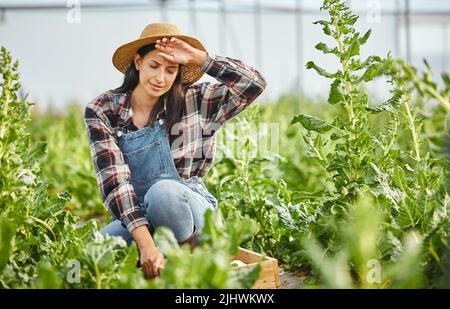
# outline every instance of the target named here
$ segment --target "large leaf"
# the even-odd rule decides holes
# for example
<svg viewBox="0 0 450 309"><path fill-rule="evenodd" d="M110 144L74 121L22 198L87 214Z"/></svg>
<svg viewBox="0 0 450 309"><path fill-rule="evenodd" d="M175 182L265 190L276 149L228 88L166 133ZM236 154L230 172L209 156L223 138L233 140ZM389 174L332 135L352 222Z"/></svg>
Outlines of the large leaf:
<svg viewBox="0 0 450 309"><path fill-rule="evenodd" d="M313 22L313 24L319 24L323 26L323 32L327 35L331 35L332 33L331 28L330 28L332 24L331 23L331 22L323 20L321 20Z"/></svg>
<svg viewBox="0 0 450 309"><path fill-rule="evenodd" d="M378 113L384 111L390 112L392 113L396 111L407 99L407 94L400 90L395 90L393 96L383 104L374 107L366 106L366 110L370 111L373 113Z"/></svg>
<svg viewBox="0 0 450 309"><path fill-rule="evenodd" d="M360 45L364 45L367 41L369 38L371 34L371 29L369 29L364 35L363 37L359 38L359 43Z"/></svg>
<svg viewBox="0 0 450 309"><path fill-rule="evenodd" d="M336 104L343 101L343 95L340 88L341 82L341 80L340 79L336 79L331 85L328 99L328 103L332 104Z"/></svg>
<svg viewBox="0 0 450 309"><path fill-rule="evenodd" d="M352 39L352 41L350 45L342 56L341 59L341 61L346 61L352 57L360 54L360 44L358 39L357 38L357 34L355 34L355 35Z"/></svg>
<svg viewBox="0 0 450 309"><path fill-rule="evenodd" d="M320 75L327 78L335 78L339 76L339 72L334 73L330 73L328 72L324 69L317 66L313 61L309 61L308 63L307 61L306 68L309 69L313 69Z"/></svg>
<svg viewBox="0 0 450 309"><path fill-rule="evenodd" d="M337 47L332 48L328 47L325 43L321 42L315 46L316 49L321 51L325 54L333 54L340 55L339 51Z"/></svg>
<svg viewBox="0 0 450 309"><path fill-rule="evenodd" d="M375 63L370 65L359 79L358 82L364 81L365 82L369 82L373 80L380 72L381 68L381 64L377 63Z"/></svg>
<svg viewBox="0 0 450 309"><path fill-rule="evenodd" d="M315 131L321 133L329 131L333 127L331 123L322 120L309 115L302 114L296 115L290 124L301 123L306 130L310 131Z"/></svg>

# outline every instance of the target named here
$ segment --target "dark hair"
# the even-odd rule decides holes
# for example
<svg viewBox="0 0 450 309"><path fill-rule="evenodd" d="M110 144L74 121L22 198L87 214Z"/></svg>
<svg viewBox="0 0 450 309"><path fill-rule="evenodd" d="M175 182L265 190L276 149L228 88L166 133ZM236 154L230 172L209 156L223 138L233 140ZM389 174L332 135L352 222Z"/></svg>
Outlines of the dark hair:
<svg viewBox="0 0 450 309"><path fill-rule="evenodd" d="M170 135L170 131L173 125L180 122L182 114L182 107L185 97L185 88L189 85L182 83L181 77L181 64L180 66L177 75L171 88L165 94L161 95L153 108L149 117L149 121L152 126L155 121L157 114L164 109L164 101L167 100L165 118L166 130ZM122 85L112 90L113 93L119 93L132 92L139 83L139 71L137 70L133 60L125 73ZM141 47L137 52L143 59L146 54L155 49L155 43L154 43Z"/></svg>

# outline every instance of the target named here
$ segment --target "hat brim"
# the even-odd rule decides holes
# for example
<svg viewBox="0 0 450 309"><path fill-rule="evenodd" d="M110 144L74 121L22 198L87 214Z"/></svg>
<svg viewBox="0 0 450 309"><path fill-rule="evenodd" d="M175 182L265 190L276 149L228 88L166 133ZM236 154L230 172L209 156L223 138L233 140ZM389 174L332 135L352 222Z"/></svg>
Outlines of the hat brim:
<svg viewBox="0 0 450 309"><path fill-rule="evenodd" d="M133 60L136 53L138 49L148 44L155 43L159 39L166 37L175 37L181 39L192 46L196 48L201 50L206 51L205 47L203 46L201 42L194 38L189 36L183 35L169 35L159 35L142 38L138 39L122 45L114 52L112 59L113 64L120 72L125 73L128 68ZM183 83L192 84L201 78L204 73L199 66L191 64L182 64L181 69L182 79Z"/></svg>

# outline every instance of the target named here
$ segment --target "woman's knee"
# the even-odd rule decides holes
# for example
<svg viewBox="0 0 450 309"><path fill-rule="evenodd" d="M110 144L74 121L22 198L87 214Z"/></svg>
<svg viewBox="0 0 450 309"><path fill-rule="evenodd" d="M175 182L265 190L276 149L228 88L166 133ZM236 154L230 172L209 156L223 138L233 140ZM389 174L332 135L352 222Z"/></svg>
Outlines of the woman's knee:
<svg viewBox="0 0 450 309"><path fill-rule="evenodd" d="M154 212L154 210L160 208L170 210L169 208L173 208L172 206L179 206L186 202L187 202L185 188L179 183L177 181L165 179L158 181L149 188L144 197L144 201L145 207L147 211L151 208Z"/></svg>
<svg viewBox="0 0 450 309"><path fill-rule="evenodd" d="M160 180L150 187L145 196L144 199L147 217L151 224L156 228L159 226L167 226L173 231L178 241L181 241L189 237L193 230L194 221L192 213L188 203L187 195L188 193L185 187L176 181L170 180Z"/></svg>

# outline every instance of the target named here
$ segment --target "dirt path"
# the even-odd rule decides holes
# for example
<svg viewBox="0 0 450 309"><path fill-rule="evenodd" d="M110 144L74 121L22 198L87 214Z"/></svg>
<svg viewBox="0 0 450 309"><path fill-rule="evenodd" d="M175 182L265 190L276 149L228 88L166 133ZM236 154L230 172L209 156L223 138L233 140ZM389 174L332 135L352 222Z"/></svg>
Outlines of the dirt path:
<svg viewBox="0 0 450 309"><path fill-rule="evenodd" d="M280 281L281 285L280 289L299 289L303 288L303 281L306 277L300 273L284 272L286 271L281 270L280 273Z"/></svg>

